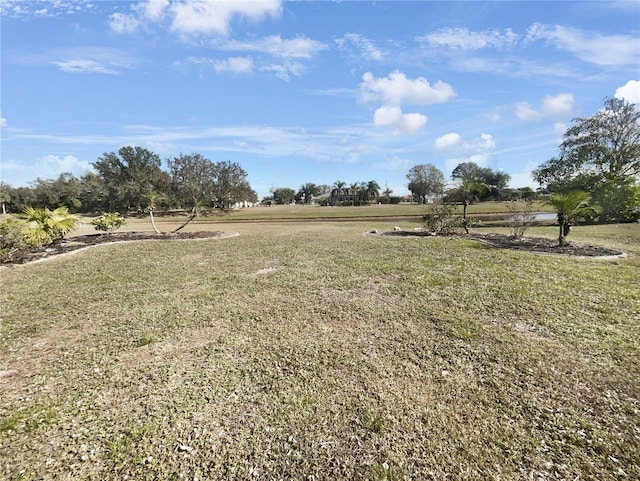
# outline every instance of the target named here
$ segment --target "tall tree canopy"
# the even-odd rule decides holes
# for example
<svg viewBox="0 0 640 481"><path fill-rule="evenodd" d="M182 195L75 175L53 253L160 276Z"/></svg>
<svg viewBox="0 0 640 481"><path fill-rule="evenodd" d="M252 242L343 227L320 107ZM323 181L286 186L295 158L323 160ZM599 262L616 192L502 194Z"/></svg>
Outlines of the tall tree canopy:
<svg viewBox="0 0 640 481"><path fill-rule="evenodd" d="M451 179L460 181L467 191L475 189L478 199L485 200L492 198L499 199L506 188L511 176L505 172L495 171L490 168L483 168L472 162L459 163L452 172Z"/></svg>
<svg viewBox="0 0 640 481"><path fill-rule="evenodd" d="M213 200L215 189L215 180L216 170L213 162L199 154L195 153L190 155L186 155L182 154L168 161L168 165L172 183L175 199L180 206L185 207L194 207L200 202L205 201L210 202Z"/></svg>
<svg viewBox="0 0 640 481"><path fill-rule="evenodd" d="M161 170L161 161L159 156L141 147L126 146L121 148L118 152L105 153L92 165L103 179L105 183L112 209L121 210L127 210L134 207L140 210L145 204L148 194L155 191L163 192L167 190L169 179L167 173Z"/></svg>
<svg viewBox="0 0 640 481"><path fill-rule="evenodd" d="M301 185L299 190L297 194L296 193L296 198L302 201L306 204L310 204L314 196L318 195L320 192L320 187L313 183L306 183Z"/></svg>
<svg viewBox="0 0 640 481"><path fill-rule="evenodd" d="M241 201L257 202L258 198L256 192L252 190L247 179L247 173L238 163L227 161L214 163L214 183L213 196L215 201L223 207L230 207L233 203Z"/></svg>
<svg viewBox="0 0 640 481"><path fill-rule="evenodd" d="M409 181L408 188L412 193L415 198L419 199L421 203L425 203L426 199L429 194L440 195L444 192L444 184L445 186L444 174L436 167L432 164L418 164L411 168L406 177Z"/></svg>
<svg viewBox="0 0 640 481"><path fill-rule="evenodd" d="M598 183L622 177L640 175L640 111L637 104L633 104L622 99L611 98L605 100L603 108L591 116L574 119L573 124L564 134L559 156L550 159L532 173L534 180L553 191L559 191L580 188L591 192Z"/></svg>

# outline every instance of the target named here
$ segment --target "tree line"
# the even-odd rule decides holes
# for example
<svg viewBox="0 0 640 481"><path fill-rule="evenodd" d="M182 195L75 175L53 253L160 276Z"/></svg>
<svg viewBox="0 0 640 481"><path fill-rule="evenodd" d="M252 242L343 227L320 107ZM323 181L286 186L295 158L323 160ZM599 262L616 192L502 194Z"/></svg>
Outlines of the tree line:
<svg viewBox="0 0 640 481"><path fill-rule="evenodd" d="M582 209L587 202L593 207L591 217L603 222L627 222L640 220L640 111L637 105L621 99L605 99L603 108L591 116L575 118L573 124L564 134L559 155L541 164L531 175L542 186L537 193L528 187L513 189L508 188L509 174L467 162L458 164L451 173L452 187L447 188L444 174L431 163L414 165L406 176L413 201L421 203L436 200L461 203L465 206L475 201L526 199L535 198L538 193L553 194L553 199L583 199L576 209ZM237 202L258 202L258 197L247 182L247 174L238 164L229 161L213 162L199 154L181 155L167 160L168 169L163 171L161 159L146 148L126 146L116 152L104 153L93 165L95 170L78 178L67 172L52 180L37 179L30 187L14 188L0 181L0 202L3 212L22 212L29 206L48 208L67 207L70 212L87 213L120 211L125 212L161 207L197 210L202 207L226 208ZM311 203L320 197L325 205L365 205L373 202L392 203L400 201L387 186L383 191L375 180L349 184L338 180L331 186L306 183L296 189L281 187L271 189L271 195L261 200L266 204ZM572 204L567 202L564 211Z"/></svg>
<svg viewBox="0 0 640 481"><path fill-rule="evenodd" d="M132 212L157 207L191 209L206 207L227 208L237 202L257 202L257 195L247 180L247 172L237 163L228 161L214 162L196 153L188 155L183 154L167 160L168 170L163 170L160 156L144 148L127 146L116 151L103 154L93 165L95 171L77 177L69 173L63 173L57 179L47 180L38 178L31 186L14 188L5 183L0 183L0 199L3 211L22 212L28 205L53 209L64 206L72 212L91 213L106 211Z"/></svg>

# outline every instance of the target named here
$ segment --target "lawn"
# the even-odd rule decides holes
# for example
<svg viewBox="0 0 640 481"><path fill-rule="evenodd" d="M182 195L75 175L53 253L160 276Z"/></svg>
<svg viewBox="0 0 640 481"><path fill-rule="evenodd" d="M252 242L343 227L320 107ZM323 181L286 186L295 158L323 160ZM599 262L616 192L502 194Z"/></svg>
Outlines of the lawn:
<svg viewBox="0 0 640 481"><path fill-rule="evenodd" d="M434 204L425 205L404 203L400 204L380 205L376 204L361 206L343 206L337 207L313 205L275 205L271 207L263 206L237 209L210 216L210 219L220 222L251 220L301 220L351 218L357 217L364 218L388 217L389 218L412 217L419 221L425 213L427 207ZM470 205L468 209L469 215L503 214L509 212L509 202L483 202ZM550 205L542 201L536 201L533 205L534 210L538 212L552 212ZM456 209L457 214L462 214L463 206L459 204Z"/></svg>
<svg viewBox="0 0 640 481"><path fill-rule="evenodd" d="M189 241L149 241L101 246L41 263L0 270L3 288L0 297L0 479L262 480L453 480L640 479L640 225L577 227L568 240L610 245L628 252L627 259L591 260L500 250L462 238L363 236L371 228L390 229L396 224L378 219L364 222L193 223L189 228L240 232L235 238ZM532 228L528 235L557 236L553 227Z"/></svg>

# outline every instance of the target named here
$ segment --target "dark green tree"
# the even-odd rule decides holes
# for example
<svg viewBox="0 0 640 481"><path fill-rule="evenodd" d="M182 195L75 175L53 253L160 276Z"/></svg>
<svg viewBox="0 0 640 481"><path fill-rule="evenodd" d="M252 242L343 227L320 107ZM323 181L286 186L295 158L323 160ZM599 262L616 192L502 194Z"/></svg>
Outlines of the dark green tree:
<svg viewBox="0 0 640 481"><path fill-rule="evenodd" d="M560 148L560 154L541 165L532 174L534 180L552 191L564 191L576 188L591 191L597 182L623 177L640 175L640 112L638 104L632 104L622 99L613 98L605 100L603 109L588 117L575 118L572 126L565 132Z"/></svg>
<svg viewBox="0 0 640 481"><path fill-rule="evenodd" d="M421 203L426 203L427 196L431 194L437 197L443 195L445 182L443 173L431 163L427 164L419 164L412 167L406 177L409 181L408 188L412 193L413 197Z"/></svg>
<svg viewBox="0 0 640 481"><path fill-rule="evenodd" d="M233 203L245 201L250 202L257 202L258 198L257 195L250 186L247 177L247 173L238 163L227 161L214 163L214 178L213 197L215 202L222 208L229 208Z"/></svg>
<svg viewBox="0 0 640 481"><path fill-rule="evenodd" d="M178 205L184 208L188 207L194 209L197 203L202 201L211 202L214 198L216 194L215 184L216 178L216 167L213 162L199 154L195 153L190 155L186 155L182 154L168 161L169 172L171 177L173 195Z"/></svg>
<svg viewBox="0 0 640 481"><path fill-rule="evenodd" d="M280 205L289 204L295 201L296 193L294 189L283 187L279 187L281 188L276 188L271 190L273 197L274 203Z"/></svg>
<svg viewBox="0 0 640 481"><path fill-rule="evenodd" d="M313 183L304 183L300 188L296 196L296 198L300 200L306 204L310 204L314 196L317 196L320 192L320 187Z"/></svg>
<svg viewBox="0 0 640 481"><path fill-rule="evenodd" d="M159 156L142 147L135 147L127 146L121 148L118 152L105 153L93 165L97 172L102 177L106 187L111 209L125 211L134 208L141 212L145 203L145 198L152 192L164 193L168 191L170 180L168 174L161 169L161 161Z"/></svg>

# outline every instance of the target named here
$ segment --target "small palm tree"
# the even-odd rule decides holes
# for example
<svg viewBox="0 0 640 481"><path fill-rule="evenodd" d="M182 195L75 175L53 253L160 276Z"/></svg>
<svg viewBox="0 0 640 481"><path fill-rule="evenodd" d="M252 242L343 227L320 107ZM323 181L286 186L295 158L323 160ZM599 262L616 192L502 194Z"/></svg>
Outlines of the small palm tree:
<svg viewBox="0 0 640 481"><path fill-rule="evenodd" d="M153 214L154 209L161 203L166 201L166 196L163 195L156 192L152 192L147 196L148 204L148 208L153 229L154 229L156 233L160 234L160 232L157 228L155 222Z"/></svg>
<svg viewBox="0 0 640 481"><path fill-rule="evenodd" d="M587 203L590 193L579 190L573 190L566 192L560 192L551 194L549 203L555 208L557 214L559 229L558 245L562 246L566 245L566 238L570 231L571 224L575 224L579 220L589 215L596 213L596 209Z"/></svg>
<svg viewBox="0 0 640 481"><path fill-rule="evenodd" d="M36 208L28 206L23 209L23 218L28 224L28 228L27 235L33 244L42 245L63 239L69 233L75 229L79 221L77 216L69 213L67 207L59 207L52 211L47 208Z"/></svg>

